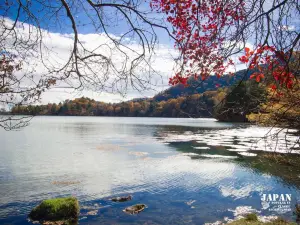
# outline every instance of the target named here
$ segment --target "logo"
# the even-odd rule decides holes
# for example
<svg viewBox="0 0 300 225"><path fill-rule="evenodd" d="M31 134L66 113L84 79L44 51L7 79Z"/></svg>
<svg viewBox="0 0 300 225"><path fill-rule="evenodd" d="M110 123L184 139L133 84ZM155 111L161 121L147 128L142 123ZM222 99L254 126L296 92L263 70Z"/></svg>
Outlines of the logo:
<svg viewBox="0 0 300 225"><path fill-rule="evenodd" d="M262 204L262 209L266 210L273 211L280 213L285 213L291 211L292 211L291 203L292 199L292 194L279 194L271 193L269 194L262 194L261 198Z"/></svg>

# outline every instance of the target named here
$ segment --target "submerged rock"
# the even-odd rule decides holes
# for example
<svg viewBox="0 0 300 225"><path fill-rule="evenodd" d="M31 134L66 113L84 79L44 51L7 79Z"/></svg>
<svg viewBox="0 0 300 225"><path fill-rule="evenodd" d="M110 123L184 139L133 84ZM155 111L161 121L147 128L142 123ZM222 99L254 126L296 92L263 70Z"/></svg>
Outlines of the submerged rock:
<svg viewBox="0 0 300 225"><path fill-rule="evenodd" d="M124 209L123 211L126 213L131 214L135 214L139 213L145 209L146 207L146 205L144 204L138 204L131 206Z"/></svg>
<svg viewBox="0 0 300 225"><path fill-rule="evenodd" d="M43 201L31 211L29 215L29 219L33 221L38 221L43 224L77 224L77 222L79 214L79 205L78 200L74 197L69 197L65 198L58 198L45 200Z"/></svg>
<svg viewBox="0 0 300 225"><path fill-rule="evenodd" d="M132 199L132 197L130 194L129 196L117 197L111 199L111 201L118 202L123 202L128 201Z"/></svg>

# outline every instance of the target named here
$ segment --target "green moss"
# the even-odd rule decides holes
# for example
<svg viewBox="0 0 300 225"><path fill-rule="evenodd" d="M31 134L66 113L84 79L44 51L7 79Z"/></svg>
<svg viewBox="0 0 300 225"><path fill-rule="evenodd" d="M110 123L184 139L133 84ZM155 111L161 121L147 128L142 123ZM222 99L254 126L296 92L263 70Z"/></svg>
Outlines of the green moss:
<svg viewBox="0 0 300 225"><path fill-rule="evenodd" d="M66 198L60 198L50 199L42 201L42 203L33 209L29 215L29 218L36 221L73 221L77 220L79 213L79 204L77 199L73 197L68 197Z"/></svg>
<svg viewBox="0 0 300 225"><path fill-rule="evenodd" d="M252 214L247 214L245 218L245 220L250 221L258 221L258 218L256 214L254 213L250 213Z"/></svg>
<svg viewBox="0 0 300 225"><path fill-rule="evenodd" d="M254 214L250 214L246 216L246 218L241 219L234 221L230 223L227 224L230 225L297 225L296 223L290 222L287 221L280 218L277 219L270 222L263 223L263 222L258 221L257 216ZM252 215L249 217L247 216ZM256 216L253 216L254 215Z"/></svg>

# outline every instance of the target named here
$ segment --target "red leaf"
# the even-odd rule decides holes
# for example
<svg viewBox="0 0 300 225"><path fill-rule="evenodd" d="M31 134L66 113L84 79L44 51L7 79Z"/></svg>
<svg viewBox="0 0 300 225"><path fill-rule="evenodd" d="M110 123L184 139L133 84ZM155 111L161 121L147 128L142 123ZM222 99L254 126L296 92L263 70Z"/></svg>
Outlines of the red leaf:
<svg viewBox="0 0 300 225"><path fill-rule="evenodd" d="M256 82L260 82L260 76L256 76Z"/></svg>
<svg viewBox="0 0 300 225"><path fill-rule="evenodd" d="M250 77L250 79L252 79L256 77L256 74L252 74Z"/></svg>
<svg viewBox="0 0 300 225"><path fill-rule="evenodd" d="M274 84L273 84L269 87L273 90L276 90L277 88L278 87Z"/></svg>
<svg viewBox="0 0 300 225"><path fill-rule="evenodd" d="M247 47L245 47L245 51L246 55L248 55L250 51L251 50Z"/></svg>

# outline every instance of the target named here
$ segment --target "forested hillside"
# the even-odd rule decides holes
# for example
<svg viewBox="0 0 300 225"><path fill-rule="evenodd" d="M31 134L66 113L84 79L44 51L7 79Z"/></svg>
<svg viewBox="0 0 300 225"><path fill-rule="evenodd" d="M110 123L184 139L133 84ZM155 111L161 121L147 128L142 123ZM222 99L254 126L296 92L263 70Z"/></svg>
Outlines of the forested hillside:
<svg viewBox="0 0 300 225"><path fill-rule="evenodd" d="M218 91L212 91L201 94L195 94L190 96L174 98L164 101L157 101L150 99L135 101L131 101L113 104L95 101L95 100L83 97L72 100L67 100L58 104L52 104L33 106L20 106L12 108L12 113L16 114L45 115L54 115L77 116L115 116L148 117L192 117L212 117L212 109L215 103L215 97Z"/></svg>
<svg viewBox="0 0 300 225"><path fill-rule="evenodd" d="M106 103L83 97L72 100L66 100L58 104L54 104L50 103L46 105L39 105L35 106L31 105L27 106L17 106L12 109L13 114L47 115L88 116L120 116L175 117L213 117L214 106L217 105L226 94L227 88L242 79L247 80L251 73L245 70L241 70L234 75L225 75L220 78L212 75L203 81L200 79L196 80L191 77L188 82L189 84L186 88L181 84L173 86L151 98L134 99L130 101L118 103Z"/></svg>
<svg viewBox="0 0 300 225"><path fill-rule="evenodd" d="M184 88L184 85L180 84L173 86L162 92L153 97L153 99L157 101L166 100L172 98L176 98L180 96L185 96L195 94L203 93L207 91L214 91L221 87L229 87L233 85L242 80L248 80L250 76L254 71L252 70L246 71L248 70L241 70L239 71L238 71L232 75L225 75L219 78L215 76L211 76L207 77L203 82L199 77L196 81L192 76L188 81L188 86Z"/></svg>
<svg viewBox="0 0 300 225"><path fill-rule="evenodd" d="M243 95L249 94L250 80L243 84L248 89L236 89L230 88L236 83L241 80L247 80L251 73L244 70L237 72L235 76L227 75L220 78L212 76L203 81L192 79L189 80L189 86L185 87L181 84L171 87L165 91L158 94L152 98L135 99L130 101L118 103L106 103L83 97L72 100L66 100L58 104L52 103L45 105L41 105L17 106L12 109L12 114L39 115L53 115L76 116L120 116L143 117L216 117L220 120L229 121L247 121L246 114L257 111L248 110L242 113L240 112L230 114L222 112L222 109L230 107L236 112L239 108L237 104L229 104L222 100L232 91L231 98L235 99L234 94L239 97ZM252 82L252 86L258 86L258 84ZM251 97L246 98L251 102ZM253 105L258 105L256 101Z"/></svg>
<svg viewBox="0 0 300 225"><path fill-rule="evenodd" d="M237 77L225 76L220 79L213 76L206 80L197 87L200 81L190 80L190 84L187 88L181 85L176 85L157 95L152 98L141 98L119 103L108 103L96 101L89 98L83 97L72 100L66 100L58 104L52 103L44 105L15 106L12 110L12 114L37 115L85 116L113 116L136 117L213 117L220 121L235 122L246 122L251 121L266 124L270 124L275 123L294 127L299 124L300 112L290 107L287 111L287 103L294 104L287 99L281 98L280 102L272 97L272 91L269 90L269 81L259 82L252 79L248 79L251 73L246 74L245 71L238 71ZM275 115L281 110L286 110L284 120ZM293 93L299 95L299 89L296 85Z"/></svg>

